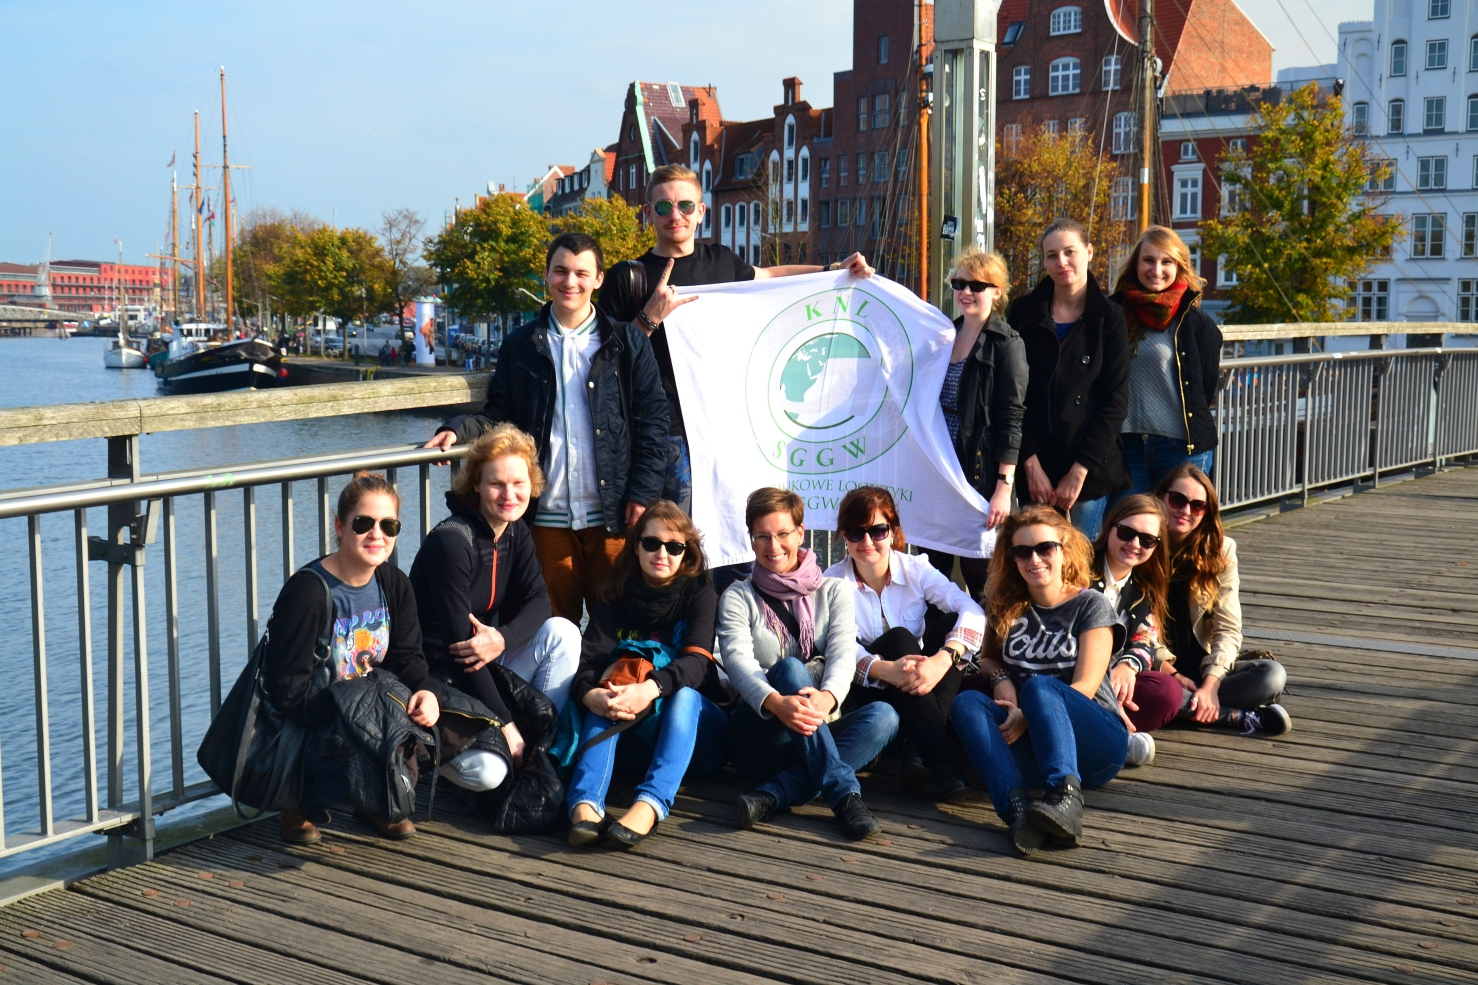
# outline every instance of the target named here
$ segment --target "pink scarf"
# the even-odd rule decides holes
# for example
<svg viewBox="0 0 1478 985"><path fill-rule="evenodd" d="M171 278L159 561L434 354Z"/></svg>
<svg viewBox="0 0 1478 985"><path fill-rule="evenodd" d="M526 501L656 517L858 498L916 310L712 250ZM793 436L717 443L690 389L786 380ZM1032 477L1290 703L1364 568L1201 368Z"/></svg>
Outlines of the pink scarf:
<svg viewBox="0 0 1478 985"><path fill-rule="evenodd" d="M808 661L814 650L815 633L814 622L814 594L822 585L823 575L813 551L803 548L799 550L799 563L795 570L783 574L773 572L756 562L752 570L752 582L757 589L772 598L787 603L798 624L800 639L796 641L802 663ZM766 627L776 634L784 649L790 641L790 634L772 608L761 600Z"/></svg>

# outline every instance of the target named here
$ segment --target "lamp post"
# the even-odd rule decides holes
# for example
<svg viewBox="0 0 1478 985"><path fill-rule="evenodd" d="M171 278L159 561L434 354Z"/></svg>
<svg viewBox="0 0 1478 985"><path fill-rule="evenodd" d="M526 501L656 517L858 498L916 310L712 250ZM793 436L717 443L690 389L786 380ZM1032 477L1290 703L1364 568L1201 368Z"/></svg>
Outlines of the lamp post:
<svg viewBox="0 0 1478 985"><path fill-rule="evenodd" d="M955 257L970 245L992 249L994 218L996 4L990 0L937 0L934 6L933 103L930 146L931 188L929 219L931 247L927 298L949 315L954 315L952 294L943 287Z"/></svg>

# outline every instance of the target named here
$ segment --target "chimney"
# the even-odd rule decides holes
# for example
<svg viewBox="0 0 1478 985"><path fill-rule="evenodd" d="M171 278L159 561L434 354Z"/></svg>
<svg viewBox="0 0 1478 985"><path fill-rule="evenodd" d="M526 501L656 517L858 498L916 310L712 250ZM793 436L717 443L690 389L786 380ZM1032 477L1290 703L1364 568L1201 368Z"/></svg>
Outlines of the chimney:
<svg viewBox="0 0 1478 985"><path fill-rule="evenodd" d="M801 97L801 80L797 77L789 77L783 80L784 94L784 101L785 105L792 105L799 101Z"/></svg>

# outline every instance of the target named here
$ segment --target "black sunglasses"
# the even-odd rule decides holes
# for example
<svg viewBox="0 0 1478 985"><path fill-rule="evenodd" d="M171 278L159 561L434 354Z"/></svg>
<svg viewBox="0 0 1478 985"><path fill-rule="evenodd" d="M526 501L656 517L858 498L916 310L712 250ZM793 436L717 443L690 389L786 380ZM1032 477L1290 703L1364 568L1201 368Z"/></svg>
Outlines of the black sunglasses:
<svg viewBox="0 0 1478 985"><path fill-rule="evenodd" d="M1137 539L1141 547L1146 550L1151 550L1161 542L1159 537L1135 529L1123 523L1113 525L1113 529L1120 541L1126 544L1131 544Z"/></svg>
<svg viewBox="0 0 1478 985"><path fill-rule="evenodd" d="M1034 554L1044 560L1050 557L1054 551L1058 550L1061 546L1060 542L1052 541L1044 541L1034 545L1012 545L1011 550L1012 556L1018 561L1029 561Z"/></svg>
<svg viewBox="0 0 1478 985"><path fill-rule="evenodd" d="M654 536L643 536L639 542L642 549L649 553L656 554L661 548L665 547L667 554L672 557L682 556L686 549L686 544L681 541L664 541Z"/></svg>
<svg viewBox="0 0 1478 985"><path fill-rule="evenodd" d="M972 280L968 280L960 278L952 278L949 283L954 291L963 291L967 289L976 294L982 294L986 289L998 286L988 282Z"/></svg>
<svg viewBox="0 0 1478 985"><path fill-rule="evenodd" d="M1179 510L1188 509L1191 514L1199 516L1205 514L1209 505L1208 500L1198 499L1193 500L1178 491L1170 490L1163 495L1166 501L1172 509Z"/></svg>
<svg viewBox="0 0 1478 985"><path fill-rule="evenodd" d="M847 527L842 531L846 540L851 543L861 543L866 536L876 543L881 543L889 536L891 529L890 525L886 523L880 523L868 527L852 526Z"/></svg>
<svg viewBox="0 0 1478 985"><path fill-rule="evenodd" d="M377 523L376 518L365 515L354 516L350 523L351 530L357 535L364 535L369 533ZM377 521L384 535L391 538L397 537L401 529L401 522L395 518L382 518Z"/></svg>
<svg viewBox="0 0 1478 985"><path fill-rule="evenodd" d="M675 205L684 217L693 215L698 204L691 200L682 200L675 202L664 200L660 200L652 203L652 207L657 216L664 217L670 215Z"/></svg>

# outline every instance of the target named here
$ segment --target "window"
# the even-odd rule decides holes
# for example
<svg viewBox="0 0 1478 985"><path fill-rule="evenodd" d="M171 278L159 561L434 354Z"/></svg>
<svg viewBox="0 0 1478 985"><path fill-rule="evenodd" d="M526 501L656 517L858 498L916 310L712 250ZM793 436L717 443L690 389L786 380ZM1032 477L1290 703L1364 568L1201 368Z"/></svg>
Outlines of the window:
<svg viewBox="0 0 1478 985"><path fill-rule="evenodd" d="M1468 279L1460 279L1458 283L1458 320L1465 322L1478 321L1478 280Z"/></svg>
<svg viewBox="0 0 1478 985"><path fill-rule="evenodd" d="M879 64L886 64L889 60L889 35L880 35L878 42L878 60Z"/></svg>
<svg viewBox="0 0 1478 985"><path fill-rule="evenodd" d="M1112 185L1110 205L1110 216L1112 220L1124 221L1133 218L1135 214L1134 206L1135 190L1133 177L1116 177Z"/></svg>
<svg viewBox="0 0 1478 985"><path fill-rule="evenodd" d="M1478 35L1474 35L1470 40L1468 62L1468 71L1473 72L1478 71Z"/></svg>
<svg viewBox="0 0 1478 985"><path fill-rule="evenodd" d="M1229 216L1245 211L1248 205L1248 198L1242 185L1224 182L1221 189L1221 216Z"/></svg>
<svg viewBox="0 0 1478 985"><path fill-rule="evenodd" d="M799 220L802 225L807 224L809 220L809 198L801 198L799 201Z"/></svg>
<svg viewBox="0 0 1478 985"><path fill-rule="evenodd" d="M1136 114L1131 112L1122 112L1115 115L1113 120L1112 149L1113 154L1127 154L1133 152L1137 127L1137 121Z"/></svg>
<svg viewBox="0 0 1478 985"><path fill-rule="evenodd" d="M784 136L786 149L793 149L795 145L795 136L796 132L794 120L787 119L785 125Z"/></svg>
<svg viewBox="0 0 1478 985"><path fill-rule="evenodd" d="M681 88L678 84L672 83L668 83L668 89L669 101L674 108L681 108L686 104Z"/></svg>
<svg viewBox="0 0 1478 985"><path fill-rule="evenodd" d="M820 226L824 228L830 228L832 214L831 207L832 203L829 201L823 201L819 203L819 218Z"/></svg>
<svg viewBox="0 0 1478 985"><path fill-rule="evenodd" d="M1180 158L1182 161L1197 160L1197 148L1194 141L1182 141L1180 145Z"/></svg>
<svg viewBox="0 0 1478 985"><path fill-rule="evenodd" d="M1117 90L1121 87L1122 69L1122 56L1114 55L1103 58L1102 63L1102 89L1107 90Z"/></svg>
<svg viewBox="0 0 1478 985"><path fill-rule="evenodd" d="M898 181L903 181L907 179L908 173L908 157L906 151L901 149L897 152L896 161L896 176Z"/></svg>
<svg viewBox="0 0 1478 985"><path fill-rule="evenodd" d="M840 155L837 160L838 164L838 186L843 187L848 186L849 180L848 166L849 160L849 155Z"/></svg>
<svg viewBox="0 0 1478 985"><path fill-rule="evenodd" d="M1461 242L1460 246L1461 256L1465 258L1472 258L1478 255L1478 213L1467 213L1462 216L1463 221Z"/></svg>
<svg viewBox="0 0 1478 985"><path fill-rule="evenodd" d="M857 104L857 127L858 131L863 131L867 130L868 116L868 101L866 96L858 97Z"/></svg>
<svg viewBox="0 0 1478 985"><path fill-rule="evenodd" d="M1236 271L1229 266L1226 255L1222 254L1217 259L1217 287L1224 288L1236 286L1239 282L1239 277Z"/></svg>
<svg viewBox="0 0 1478 985"><path fill-rule="evenodd" d="M710 162L705 162L703 166L701 180L701 188L703 192L707 193L712 190L712 166Z"/></svg>
<svg viewBox="0 0 1478 985"><path fill-rule="evenodd" d="M1352 129L1355 135L1360 136L1369 135L1369 104L1364 102L1357 102L1352 105Z"/></svg>
<svg viewBox="0 0 1478 985"><path fill-rule="evenodd" d="M830 186L830 158L821 158L819 168L819 187L826 188Z"/></svg>
<svg viewBox="0 0 1478 985"><path fill-rule="evenodd" d="M699 138L697 133L692 133L690 140L690 169L696 171L698 167L699 149Z"/></svg>
<svg viewBox="0 0 1478 985"><path fill-rule="evenodd" d="M1051 13L1049 23L1051 36L1080 33L1082 29L1082 21L1081 8L1074 6L1059 7Z"/></svg>
<svg viewBox="0 0 1478 985"><path fill-rule="evenodd" d="M1404 76L1406 72L1407 43L1403 41L1392 41L1390 48L1390 69L1389 74L1393 77Z"/></svg>
<svg viewBox="0 0 1478 985"><path fill-rule="evenodd" d="M1429 0L1429 19L1441 19L1450 17L1450 0Z"/></svg>
<svg viewBox="0 0 1478 985"><path fill-rule="evenodd" d="M1087 119L1082 117L1077 118L1068 119L1067 132L1070 136L1079 137L1084 137L1087 133Z"/></svg>
<svg viewBox="0 0 1478 985"><path fill-rule="evenodd" d="M1003 135L1006 153L1010 155L1014 155L1019 145L1023 130L1022 124L1018 123L1006 124L1003 130Z"/></svg>
<svg viewBox="0 0 1478 985"><path fill-rule="evenodd" d="M888 163L889 153L886 151L878 151L873 154L872 169L873 181L881 183L888 181Z"/></svg>
<svg viewBox="0 0 1478 985"><path fill-rule="evenodd" d="M1012 99L1017 100L1028 99L1030 95L1030 77L1031 73L1030 66L1018 66L1013 69L1012 82Z"/></svg>
<svg viewBox="0 0 1478 985"><path fill-rule="evenodd" d="M721 226L723 230L728 230L732 228L733 210L731 205L725 203L721 210Z"/></svg>
<svg viewBox="0 0 1478 985"><path fill-rule="evenodd" d="M744 228L747 224L747 203L740 202L736 208L736 223L738 228Z"/></svg>
<svg viewBox="0 0 1478 985"><path fill-rule="evenodd" d="M772 156L769 165L769 182L772 187L778 184L780 180L780 165L778 159Z"/></svg>
<svg viewBox="0 0 1478 985"><path fill-rule="evenodd" d="M1418 179L1417 186L1419 190L1440 190L1446 188L1447 160L1445 156L1424 157L1418 158Z"/></svg>
<svg viewBox="0 0 1478 985"><path fill-rule="evenodd" d="M1472 187L1478 190L1478 155L1475 155L1473 162L1473 178ZM1394 161L1391 162L1393 172L1394 170Z"/></svg>
<svg viewBox="0 0 1478 985"><path fill-rule="evenodd" d="M628 169L628 189L633 190L637 190L637 169L635 164L631 164Z"/></svg>
<svg viewBox="0 0 1478 985"><path fill-rule="evenodd" d="M1426 68L1432 70L1445 69L1447 65L1448 43L1446 39L1440 40L1431 40L1426 43Z"/></svg>
<svg viewBox="0 0 1478 985"><path fill-rule="evenodd" d="M1444 256L1445 220L1445 213L1433 213L1412 215L1411 254L1412 258L1440 258Z"/></svg>
<svg viewBox="0 0 1478 985"><path fill-rule="evenodd" d="M863 185L867 183L868 159L867 154L857 154L856 163L857 185Z"/></svg>
<svg viewBox="0 0 1478 985"><path fill-rule="evenodd" d="M1188 245L1188 250L1191 270L1199 276L1201 265L1201 248L1199 243L1192 243Z"/></svg>
<svg viewBox="0 0 1478 985"><path fill-rule="evenodd" d="M1024 27L1024 22L1018 21L1009 24L1002 43L1005 46L1010 46L1015 44L1022 34Z"/></svg>
<svg viewBox="0 0 1478 985"><path fill-rule="evenodd" d="M887 92L873 96L872 129L886 129L888 124L890 97Z"/></svg>
<svg viewBox="0 0 1478 985"><path fill-rule="evenodd" d="M760 248L758 244L756 244L751 246L751 264L757 266L761 265Z"/></svg>
<svg viewBox="0 0 1478 985"><path fill-rule="evenodd" d="M883 214L883 199L875 196L872 200L872 216L869 236L876 239L880 233L880 224Z"/></svg>
<svg viewBox="0 0 1478 985"><path fill-rule="evenodd" d="M794 200L787 199L784 203L784 222L788 225L794 223L795 219L795 204Z"/></svg>
<svg viewBox="0 0 1478 985"><path fill-rule="evenodd" d="M858 226L866 226L867 204L866 198L858 198L855 203L854 216L854 224Z"/></svg>
<svg viewBox="0 0 1478 985"><path fill-rule="evenodd" d="M751 235L758 235L761 228L763 214L759 201L753 201L750 206L750 223L753 231Z"/></svg>
<svg viewBox="0 0 1478 985"><path fill-rule="evenodd" d="M809 182L810 178L810 160L808 152L803 149L799 161L799 182L805 184Z"/></svg>
<svg viewBox="0 0 1478 985"><path fill-rule="evenodd" d="M1394 191L1395 181L1396 163L1395 159L1384 159L1373 163L1372 167L1371 176L1364 187L1366 192ZM1383 166L1385 170L1383 177L1380 170ZM1475 158L1475 165L1478 165L1478 158Z"/></svg>
<svg viewBox="0 0 1478 985"><path fill-rule="evenodd" d="M785 172L785 177L784 179L787 184L794 182L795 178L795 162L794 158L787 157L784 164Z"/></svg>
<svg viewBox="0 0 1478 985"><path fill-rule="evenodd" d="M1044 122L1042 128L1044 133L1051 136L1057 136L1060 131L1060 120L1053 119Z"/></svg>
<svg viewBox="0 0 1478 985"><path fill-rule="evenodd" d="M1423 128L1424 132L1445 131L1445 97L1438 96L1424 98L1424 109Z"/></svg>
<svg viewBox="0 0 1478 985"><path fill-rule="evenodd" d="M702 225L702 234L706 236L711 235L712 229L712 220L713 214L711 209L705 209Z"/></svg>
<svg viewBox="0 0 1478 985"><path fill-rule="evenodd" d="M1228 153L1239 155L1245 155L1247 150L1246 138L1233 138L1228 141Z"/></svg>
<svg viewBox="0 0 1478 985"><path fill-rule="evenodd" d="M1080 91L1081 63L1080 59L1068 57L1055 60L1049 65L1049 95L1061 95L1078 93Z"/></svg>
<svg viewBox="0 0 1478 985"><path fill-rule="evenodd" d="M1470 131L1478 131L1478 95L1470 95L1467 100L1467 129Z"/></svg>
<svg viewBox="0 0 1478 985"><path fill-rule="evenodd" d="M1201 175L1178 176L1176 180L1175 219L1192 219L1199 218L1201 214Z"/></svg>
<svg viewBox="0 0 1478 985"><path fill-rule="evenodd" d="M843 227L849 225L850 219L850 199L839 199L836 203L836 226Z"/></svg>
<svg viewBox="0 0 1478 985"><path fill-rule="evenodd" d="M1391 100L1388 106L1388 116L1387 133L1392 135L1404 133L1404 100Z"/></svg>
<svg viewBox="0 0 1478 985"><path fill-rule="evenodd" d="M735 154L735 172L734 176L736 180L744 180L750 178L757 171L758 161L757 155L752 152Z"/></svg>
<svg viewBox="0 0 1478 985"><path fill-rule="evenodd" d="M1356 294L1356 321L1387 321L1389 312L1389 279L1363 279L1358 282Z"/></svg>

